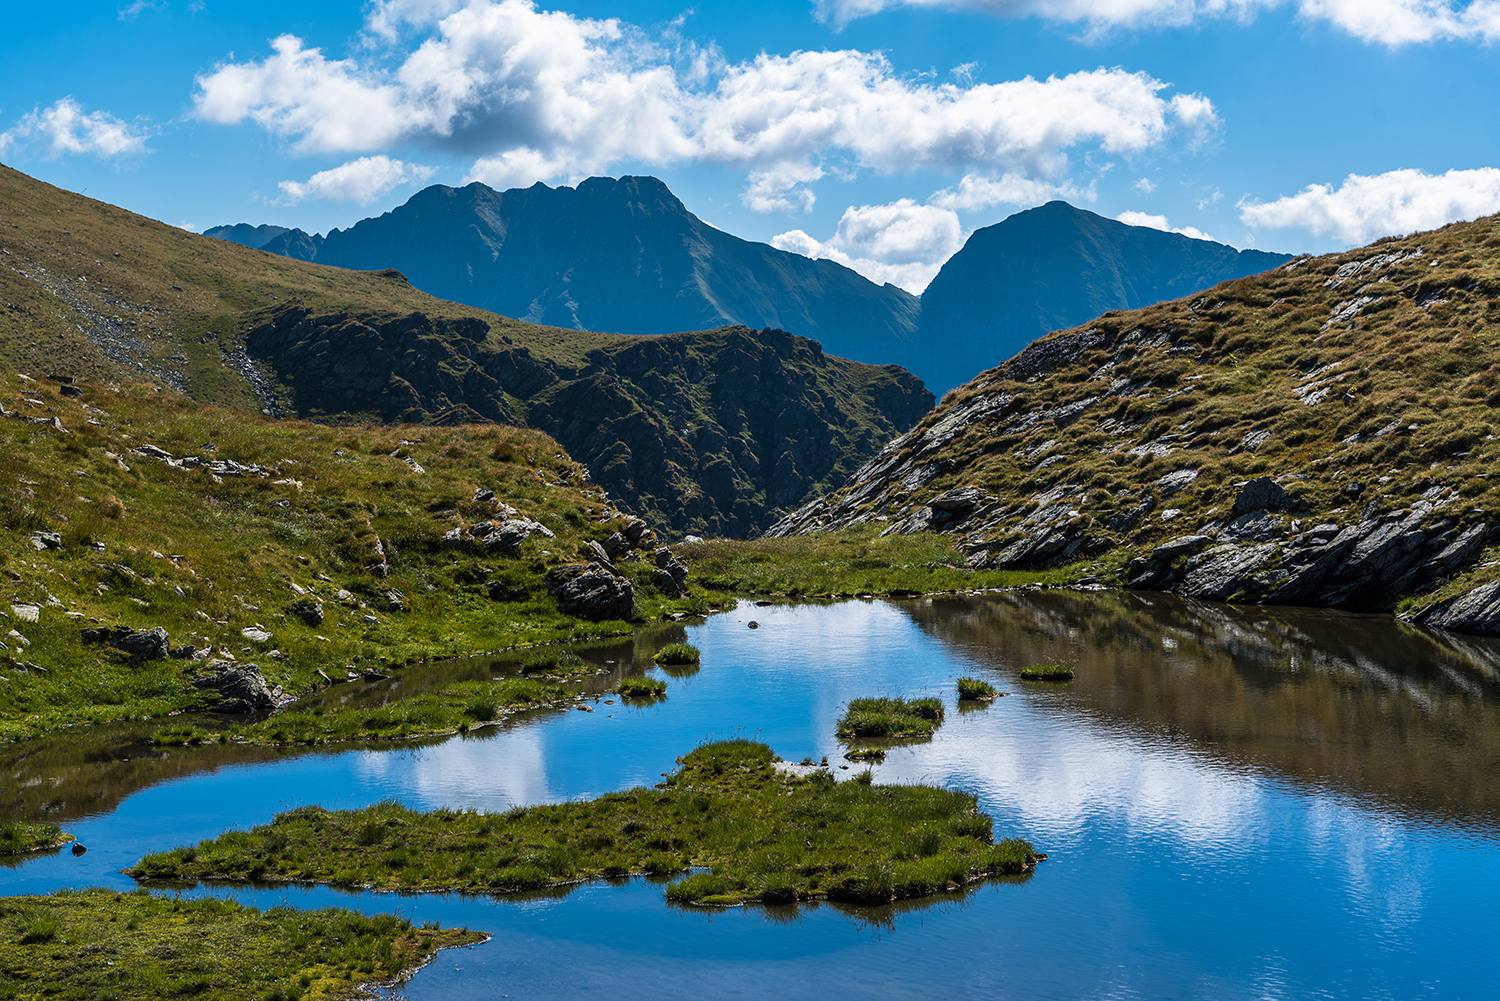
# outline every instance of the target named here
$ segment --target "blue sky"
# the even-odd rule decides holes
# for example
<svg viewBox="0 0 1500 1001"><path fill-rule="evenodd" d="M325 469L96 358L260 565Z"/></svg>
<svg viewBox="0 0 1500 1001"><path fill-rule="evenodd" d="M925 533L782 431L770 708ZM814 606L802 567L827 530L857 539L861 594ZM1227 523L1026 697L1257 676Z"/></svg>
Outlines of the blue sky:
<svg viewBox="0 0 1500 1001"><path fill-rule="evenodd" d="M593 174L651 173L663 178L696 214L734 234L849 263L869 276L918 290L972 230L1055 196L1108 216L1270 250L1322 252L1500 210L1500 100L1496 100L1500 0L791 0L761 4L510 0L380 0L370 3L232 3L225 0L10 5L0 51L0 161L55 184L191 229L247 220L324 231L394 207L427 183L566 184Z"/></svg>

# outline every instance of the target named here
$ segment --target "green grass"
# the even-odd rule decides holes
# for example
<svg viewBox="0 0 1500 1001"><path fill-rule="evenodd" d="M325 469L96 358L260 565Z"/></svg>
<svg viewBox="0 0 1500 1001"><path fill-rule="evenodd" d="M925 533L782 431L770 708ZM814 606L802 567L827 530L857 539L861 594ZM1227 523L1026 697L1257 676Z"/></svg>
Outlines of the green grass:
<svg viewBox="0 0 1500 1001"><path fill-rule="evenodd" d="M962 677L957 680L957 693L960 700L976 701L981 700L987 701L995 698L998 694L994 686L985 680L968 677Z"/></svg>
<svg viewBox="0 0 1500 1001"><path fill-rule="evenodd" d="M656 698L665 696L667 687L664 681L646 676L637 676L623 678L616 687L616 691L623 696L629 698Z"/></svg>
<svg viewBox="0 0 1500 1001"><path fill-rule="evenodd" d="M575 675L587 673L595 673L596 669L590 666L578 655L568 652L549 651L526 658L522 665L522 673L526 675Z"/></svg>
<svg viewBox="0 0 1500 1001"><path fill-rule="evenodd" d="M269 824L144 858L129 873L139 879L294 880L395 890L459 890L471 892L514 892L632 873L668 873L707 867L711 872L689 874L666 888L667 899L682 903L719 904L825 898L871 904L944 892L984 876L1025 871L1040 857L1025 841L993 841L991 820L968 793L925 786L881 786L856 782L836 783L827 771L798 779L777 772L773 751L762 743L734 740L704 745L679 759L681 768L653 789L637 788L588 801L522 808L501 815L442 810L421 814L389 801L357 812L305 807L279 815Z"/></svg>
<svg viewBox="0 0 1500 1001"><path fill-rule="evenodd" d="M1086 573L1082 566L1040 572L970 571L951 539L934 533L880 538L874 528L864 527L783 539L728 540L716 539L681 547L679 555L690 567L695 580L704 586L726 592L807 597L870 595L902 596L986 588L1006 588L1029 584L1062 585L1074 582Z"/></svg>
<svg viewBox="0 0 1500 1001"><path fill-rule="evenodd" d="M1052 664L1037 664L1023 668L1020 673L1020 677L1024 680L1039 681L1071 681L1075 676L1075 666L1068 663L1054 663Z"/></svg>
<svg viewBox="0 0 1500 1001"><path fill-rule="evenodd" d="M677 642L665 645L653 655L653 660L660 664L671 665L682 665L699 663L701 659L701 653L698 648L684 642Z"/></svg>
<svg viewBox="0 0 1500 1001"><path fill-rule="evenodd" d="M301 696L327 684L317 671L339 678L347 668L389 670L407 663L539 644L628 634L645 620L717 604L700 589L671 601L654 589L647 560L620 559L636 589L633 621L591 622L563 615L545 585L548 570L577 559L580 545L612 533L623 523L552 440L537 432L491 425L444 428L327 427L203 406L134 386L115 392L87 385L80 400L62 397L53 383L28 383L7 372L0 375L0 403L37 399L69 429L66 435L12 419L0 420L0 449L8 473L0 492L0 579L8 579L0 635L14 628L27 643L3 636L6 682L0 684L0 742L70 726L209 708L219 700L191 685L196 660L133 663L102 646L82 644L79 630L92 624L166 628L174 647L189 644L258 664L269 683ZM444 532L499 517L493 505L472 499L480 486L552 529L556 538L532 537L514 555L445 547ZM130 451L148 443L178 456L197 455L275 468L273 476L213 478L206 469L177 469ZM574 674L583 666L573 655L548 650L549 673ZM38 552L28 541L33 532L56 532L63 547ZM39 605L39 622L28 622L10 614L11 603ZM377 537L386 551L387 578L371 573ZM272 639L250 642L241 630L263 625ZM390 453L400 450L425 468L419 475ZM311 625L306 614L313 603L322 607L323 622ZM385 595L400 592L399 610Z"/></svg>
<svg viewBox="0 0 1500 1001"><path fill-rule="evenodd" d="M914 737L931 736L944 720L944 708L940 699L928 698L908 700L897 697L872 697L851 700L836 727L836 735L843 739Z"/></svg>
<svg viewBox="0 0 1500 1001"><path fill-rule="evenodd" d="M0 822L0 856L17 855L61 845L75 840L73 835L64 833L56 824L38 824L23 822Z"/></svg>
<svg viewBox="0 0 1500 1001"><path fill-rule="evenodd" d="M416 928L408 920L389 914L368 917L346 909L303 911L280 907L263 911L221 899L189 899L93 889L59 891L48 896L0 897L0 998L41 998L82 1001L198 997L237 1001L305 1001L361 998L361 984L399 980L440 949L483 941L486 936L460 929Z"/></svg>

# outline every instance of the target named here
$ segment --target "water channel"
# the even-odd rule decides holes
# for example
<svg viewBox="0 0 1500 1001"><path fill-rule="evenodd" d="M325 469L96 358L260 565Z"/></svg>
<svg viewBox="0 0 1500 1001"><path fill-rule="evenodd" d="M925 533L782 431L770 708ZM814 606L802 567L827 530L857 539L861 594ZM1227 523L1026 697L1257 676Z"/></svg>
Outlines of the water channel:
<svg viewBox="0 0 1500 1001"><path fill-rule="evenodd" d="M596 712L544 711L485 730L421 744L333 750L220 747L151 749L129 725L0 747L0 818L59 821L90 848L82 858L63 852L0 868L0 894L43 892L62 886L133 886L119 871L147 853L256 824L291 806L357 807L391 797L414 807L500 810L653 783L703 739L741 735L766 741L785 758L843 760L832 727L846 700L866 694L942 695L949 718L931 742L894 749L875 770L877 782L929 782L974 790L1001 836L1025 836L1051 857L1027 878L993 881L938 901L869 911L825 905L707 910L669 907L659 884L642 878L516 898L374 894L305 887L195 888L261 905L348 906L481 929L495 936L485 946L445 952L401 989L408 999L634 997L1325 998L1493 997L1491 930L1500 891L1500 642L1420 631L1385 617L1290 609L1234 608L1143 594L1039 591L892 602L752 606L588 651L587 659L615 670L647 670L655 647L684 637L703 650L702 669L666 674L668 699L652 706L595 703ZM503 671L505 665L473 662L407 669L386 688ZM952 702L955 678L983 676L1009 694L982 710L961 710ZM1020 667L1058 659L1077 663L1077 679L1069 685L1021 683ZM324 697L382 699L382 687L339 686Z"/></svg>

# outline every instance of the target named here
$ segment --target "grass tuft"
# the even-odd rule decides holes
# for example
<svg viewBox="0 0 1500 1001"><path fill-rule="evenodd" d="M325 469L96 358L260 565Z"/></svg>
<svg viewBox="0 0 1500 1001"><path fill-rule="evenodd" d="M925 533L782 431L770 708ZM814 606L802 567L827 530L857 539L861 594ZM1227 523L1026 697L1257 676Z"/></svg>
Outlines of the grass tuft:
<svg viewBox="0 0 1500 1001"><path fill-rule="evenodd" d="M957 680L957 691L959 700L976 701L988 701L994 699L998 694L994 686L985 680L968 677L962 677Z"/></svg>
<svg viewBox="0 0 1500 1001"><path fill-rule="evenodd" d="M853 699L848 705L836 728L836 735L842 739L867 738L924 737L933 734L943 721L944 709L941 700L934 698L907 700L900 698L881 697Z"/></svg>
<svg viewBox="0 0 1500 1001"><path fill-rule="evenodd" d="M1020 676L1023 680L1038 681L1071 681L1075 675L1075 666L1069 663L1059 662L1059 663L1031 665L1021 670Z"/></svg>
<svg viewBox="0 0 1500 1001"><path fill-rule="evenodd" d="M668 644L657 651L653 658L656 663L667 665L675 665L696 664L701 660L701 654L698 648L684 642L676 642Z"/></svg>
<svg viewBox="0 0 1500 1001"><path fill-rule="evenodd" d="M659 679L643 676L623 678L617 686L616 691L621 695L627 698L657 698L666 696L667 684Z"/></svg>

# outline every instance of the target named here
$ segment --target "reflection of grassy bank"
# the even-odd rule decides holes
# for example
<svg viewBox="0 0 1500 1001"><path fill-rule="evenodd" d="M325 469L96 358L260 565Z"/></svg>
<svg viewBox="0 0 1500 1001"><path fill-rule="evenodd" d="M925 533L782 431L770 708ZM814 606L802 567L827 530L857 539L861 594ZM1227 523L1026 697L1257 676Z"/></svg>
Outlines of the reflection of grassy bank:
<svg viewBox="0 0 1500 1001"><path fill-rule="evenodd" d="M247 1001L357 997L362 983L391 980L419 966L438 949L484 941L484 935L459 929L414 928L409 921L390 915L364 916L349 910L298 911L283 907L264 911L216 899L187 900L98 890L60 891L49 896L0 898L0 996L94 999L121 998L206 997Z"/></svg>
<svg viewBox="0 0 1500 1001"><path fill-rule="evenodd" d="M38 824L22 822L2 822L0 826L0 856L18 855L55 847L75 840L73 835L64 833L56 824Z"/></svg>
<svg viewBox="0 0 1500 1001"><path fill-rule="evenodd" d="M879 538L874 529L851 530L781 539L713 540L681 547L680 554L704 586L730 592L798 596L906 595L981 588L1012 587L1035 583L1057 585L1069 584L1090 572L1085 564L1045 571L970 571L950 538L932 532Z"/></svg>
<svg viewBox="0 0 1500 1001"><path fill-rule="evenodd" d="M271 824L144 858L130 873L142 879L284 879L396 889L514 892L598 877L712 867L671 884L670 900L702 903L779 902L818 898L873 903L945 892L982 876L1025 871L1040 857L1023 841L992 842L992 823L969 794L930 787L836 783L826 770L804 777L783 775L774 767L775 755L765 745L739 740L706 745L679 759L683 767L655 789L628 790L591 801L527 808L496 816L444 810L421 814L389 802L363 810L334 812L311 806L279 815Z"/></svg>

